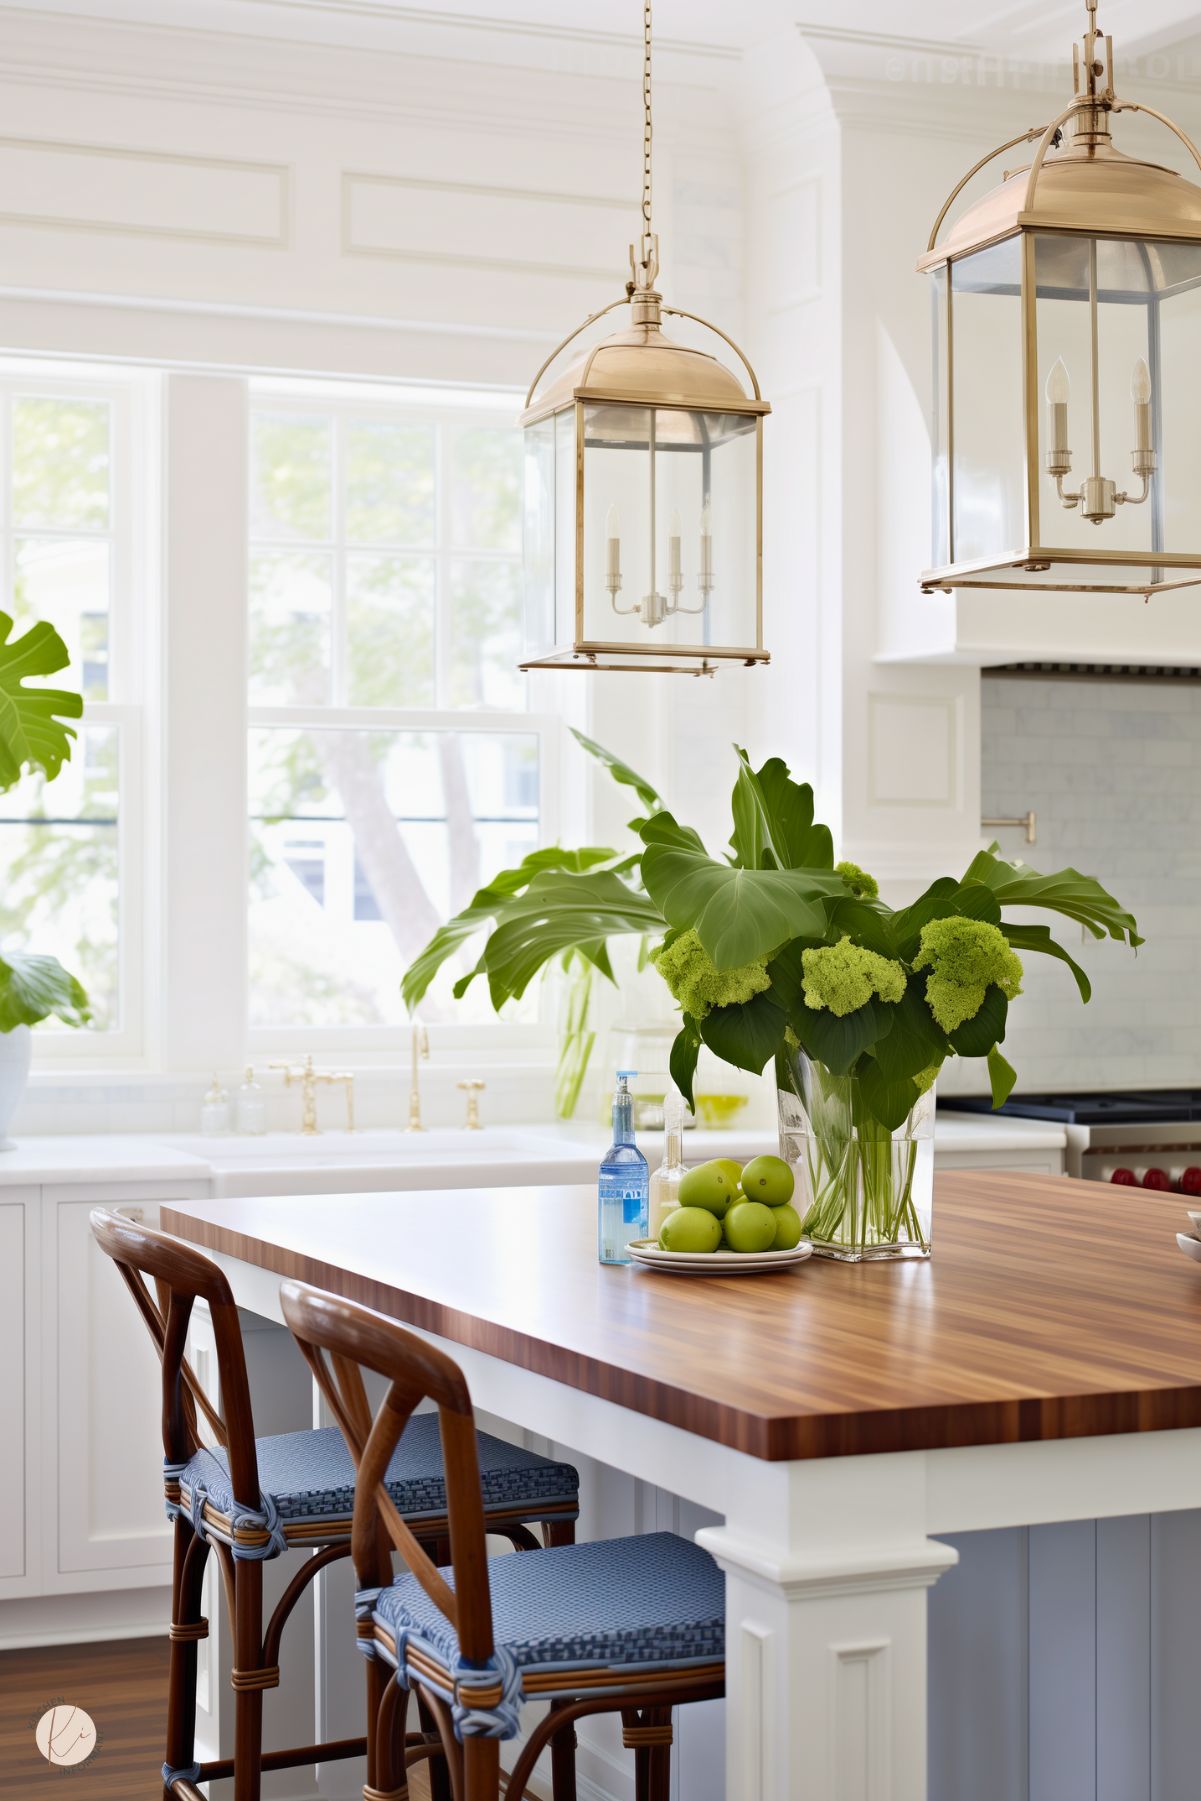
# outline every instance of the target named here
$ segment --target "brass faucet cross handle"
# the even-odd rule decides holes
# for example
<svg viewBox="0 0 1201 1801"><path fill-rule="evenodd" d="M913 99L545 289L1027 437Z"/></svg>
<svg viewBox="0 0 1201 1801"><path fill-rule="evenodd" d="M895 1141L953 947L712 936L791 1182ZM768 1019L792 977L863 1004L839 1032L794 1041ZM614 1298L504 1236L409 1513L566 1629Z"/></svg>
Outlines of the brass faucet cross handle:
<svg viewBox="0 0 1201 1801"><path fill-rule="evenodd" d="M465 1130L482 1130L478 1095L487 1087L482 1079L460 1080L456 1086L467 1095Z"/></svg>
<svg viewBox="0 0 1201 1801"><path fill-rule="evenodd" d="M316 1072L311 1053L300 1067L276 1061L268 1066L283 1072L286 1086L291 1087L295 1081L300 1085L302 1094L302 1115L301 1132L306 1135L317 1135L319 1131L316 1106L316 1090L318 1085L344 1085L346 1097L346 1131L351 1132L355 1130L354 1109L354 1075L350 1072Z"/></svg>

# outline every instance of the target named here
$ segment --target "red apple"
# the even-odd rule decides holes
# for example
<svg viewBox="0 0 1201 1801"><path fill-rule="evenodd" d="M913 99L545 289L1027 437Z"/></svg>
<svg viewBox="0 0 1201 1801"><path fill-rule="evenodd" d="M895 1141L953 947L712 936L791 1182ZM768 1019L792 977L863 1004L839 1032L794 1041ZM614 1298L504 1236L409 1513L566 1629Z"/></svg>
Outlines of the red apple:
<svg viewBox="0 0 1201 1801"><path fill-rule="evenodd" d="M1159 1168L1150 1168L1145 1173L1143 1179L1143 1187L1150 1189L1164 1191L1171 1191L1174 1186L1170 1177L1167 1172Z"/></svg>
<svg viewBox="0 0 1201 1801"><path fill-rule="evenodd" d="M1125 1167L1119 1167L1112 1172L1110 1178L1111 1183L1123 1185L1137 1185L1137 1178L1135 1173L1132 1169Z"/></svg>
<svg viewBox="0 0 1201 1801"><path fill-rule="evenodd" d="M1201 1195L1201 1167L1195 1166L1189 1166L1182 1174L1179 1185L1182 1193L1195 1196Z"/></svg>

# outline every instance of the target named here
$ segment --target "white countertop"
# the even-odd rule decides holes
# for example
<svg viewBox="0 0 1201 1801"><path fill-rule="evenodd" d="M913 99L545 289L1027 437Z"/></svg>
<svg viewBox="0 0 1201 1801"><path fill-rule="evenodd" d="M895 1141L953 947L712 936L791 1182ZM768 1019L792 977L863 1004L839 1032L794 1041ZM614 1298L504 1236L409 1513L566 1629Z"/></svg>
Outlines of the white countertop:
<svg viewBox="0 0 1201 1801"><path fill-rule="evenodd" d="M240 1177L271 1171L276 1193L290 1171L343 1170L357 1174L357 1187L374 1186L377 1173L403 1167L410 1186L452 1185L478 1179L484 1166L515 1181L567 1181L588 1179L608 1143L606 1130L596 1122L577 1121L486 1128L478 1134L433 1130L417 1141L395 1131L327 1132L312 1140L288 1132L255 1137L141 1134L26 1136L0 1156L0 1185L90 1183L126 1179L134 1183ZM1064 1149L1065 1129L1043 1122L941 1112L937 1118L937 1148L956 1155ZM776 1149L776 1133L768 1129L711 1131L700 1127L685 1133L684 1154L689 1164L724 1154L744 1159ZM662 1133L645 1132L638 1138L653 1165L661 1151Z"/></svg>

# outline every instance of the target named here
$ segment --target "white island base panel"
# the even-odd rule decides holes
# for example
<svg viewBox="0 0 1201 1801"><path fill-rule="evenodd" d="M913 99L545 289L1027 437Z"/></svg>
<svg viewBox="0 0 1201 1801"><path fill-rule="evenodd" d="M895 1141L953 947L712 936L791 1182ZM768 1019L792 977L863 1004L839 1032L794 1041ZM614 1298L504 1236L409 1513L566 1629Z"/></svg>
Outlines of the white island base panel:
<svg viewBox="0 0 1201 1801"><path fill-rule="evenodd" d="M1195 1721L1201 1636L1201 1430L776 1464L745 1456L489 1356L434 1338L462 1366L489 1429L502 1421L529 1446L577 1456L585 1478L585 1537L663 1528L695 1532L727 1571L728 1702L679 1711L674 1797L686 1801L1191 1801L1196 1791ZM313 1623L313 1689L306 1689L294 1646L288 1689L268 1697L268 1728L275 1743L361 1730L362 1673L347 1634L350 1576L343 1567L324 1583ZM632 1767L608 1721L580 1724L580 1801L633 1801ZM229 1746L228 1641L213 1609L204 1671L203 1756ZM277 1357L263 1331L251 1339L258 1394L270 1382L292 1425L320 1418L306 1374ZM343 1764L272 1778L264 1794L296 1801L359 1801L361 1772ZM242 1307L278 1322L277 1278L237 1260L219 1257Z"/></svg>

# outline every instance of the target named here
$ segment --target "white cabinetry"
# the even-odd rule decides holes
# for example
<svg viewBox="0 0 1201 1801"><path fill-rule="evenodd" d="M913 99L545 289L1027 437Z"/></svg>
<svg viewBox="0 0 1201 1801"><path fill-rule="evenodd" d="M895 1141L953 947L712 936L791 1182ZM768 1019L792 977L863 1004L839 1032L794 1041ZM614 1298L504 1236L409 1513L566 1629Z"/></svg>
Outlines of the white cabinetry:
<svg viewBox="0 0 1201 1801"><path fill-rule="evenodd" d="M116 1269L95 1244L89 1225L90 1210L98 1203L117 1205L155 1227L161 1200L200 1198L206 1184L160 1184L130 1204L130 1185L108 1190L92 1185L81 1199L79 1187L43 1190L43 1324L48 1339L46 1373L52 1388L44 1449L47 1493L57 1494L57 1533L47 1577L76 1586L111 1587L117 1572L123 1585L162 1582L170 1578L171 1534L161 1502L161 1386L158 1361L148 1334Z"/></svg>
<svg viewBox="0 0 1201 1801"><path fill-rule="evenodd" d="M30 1448L33 1435L27 1376L31 1364L30 1313L27 1303L31 1263L30 1220L36 1218L37 1190L11 1188L0 1191L0 1430L0 1444L3 1448L4 1479L0 1486L0 1596L10 1592L25 1579L31 1552L28 1529L33 1507Z"/></svg>

